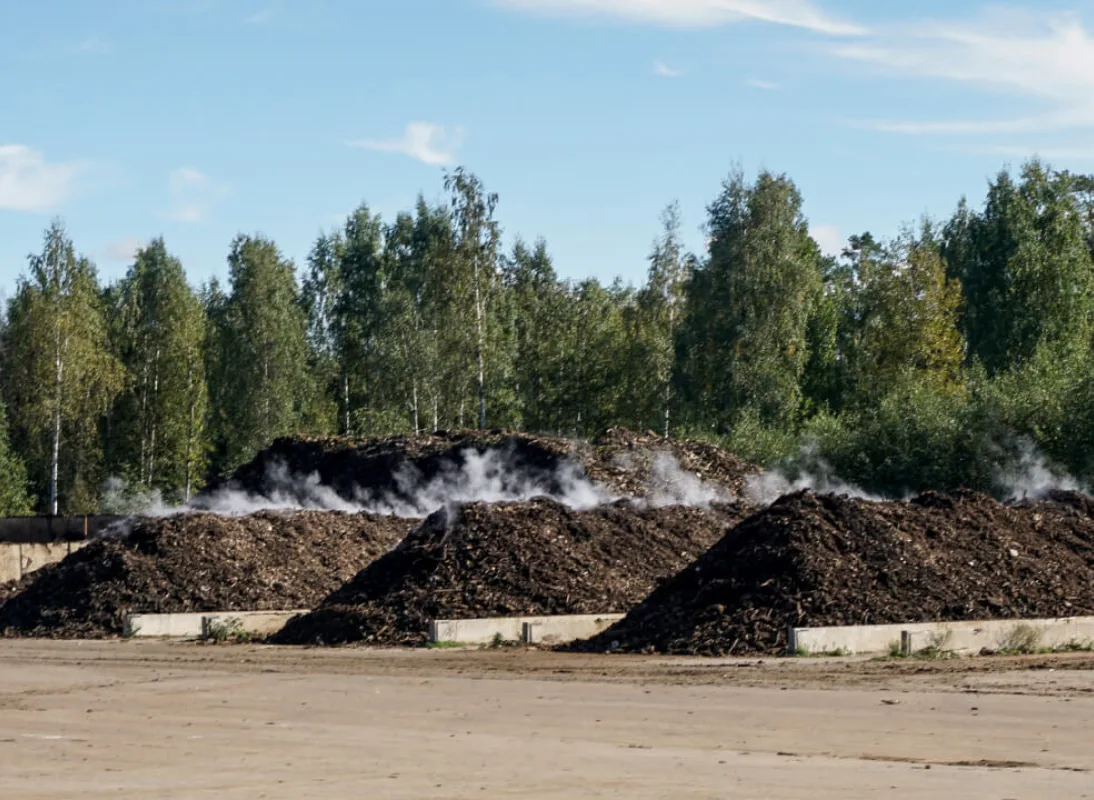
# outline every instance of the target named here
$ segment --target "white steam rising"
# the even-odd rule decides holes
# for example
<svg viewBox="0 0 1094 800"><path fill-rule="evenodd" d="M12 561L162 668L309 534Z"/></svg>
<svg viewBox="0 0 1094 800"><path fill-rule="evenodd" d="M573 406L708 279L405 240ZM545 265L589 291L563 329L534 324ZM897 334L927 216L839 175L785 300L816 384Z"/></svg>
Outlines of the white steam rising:
<svg viewBox="0 0 1094 800"><path fill-rule="evenodd" d="M683 470L678 461L671 453L659 452L653 458L646 502L654 508L677 505L705 508L716 502L730 503L736 498L724 485L704 481L699 475Z"/></svg>
<svg viewBox="0 0 1094 800"><path fill-rule="evenodd" d="M751 503L763 506L769 505L784 495L803 490L808 490L823 494L833 494L877 503L885 499L869 493L859 487L844 481L837 476L829 463L821 456L815 444L807 444L801 448L793 473L789 473L778 470L748 476L745 486L745 498Z"/></svg>
<svg viewBox="0 0 1094 800"><path fill-rule="evenodd" d="M372 513L402 517L424 517L440 508L453 504L480 502L494 503L529 500L536 497L548 497L577 510L589 509L616 499L610 492L589 480L576 463L564 462L551 472L527 470L514 462L512 451L492 449L484 452L469 449L462 452L462 463L448 462L438 474L427 480L412 463L405 463L393 476L398 491L357 491L357 498L361 508Z"/></svg>
<svg viewBox="0 0 1094 800"><path fill-rule="evenodd" d="M175 505L163 501L158 492L129 487L119 478L111 478L103 487L103 512L158 517L196 511L232 516L268 511L318 510L369 513L409 518L424 518L438 510L472 502L503 503L546 497L577 510L586 510L618 500L619 496L586 476L579 462L563 461L550 470L532 467L520 462L512 449L490 449L482 452L469 447L427 478L415 464L407 462L392 475L392 486L382 489L357 488L350 499L322 482L318 474L303 475L291 472L283 462L268 466L260 493L230 485L199 496L185 504ZM734 495L722 485L703 481L698 475L683 470L671 452L653 453L644 497L636 502L654 507L674 505L708 507L714 502L733 502ZM636 469L633 459L625 457L617 465L631 470Z"/></svg>
<svg viewBox="0 0 1094 800"><path fill-rule="evenodd" d="M1002 486L1005 499L1017 500L1028 499L1034 500L1042 499L1054 491L1080 491L1084 490L1078 481L1069 475L1059 473L1051 468L1044 457L1038 453L1031 442L1025 441L1021 443L1017 459L1008 463L997 471L997 482Z"/></svg>

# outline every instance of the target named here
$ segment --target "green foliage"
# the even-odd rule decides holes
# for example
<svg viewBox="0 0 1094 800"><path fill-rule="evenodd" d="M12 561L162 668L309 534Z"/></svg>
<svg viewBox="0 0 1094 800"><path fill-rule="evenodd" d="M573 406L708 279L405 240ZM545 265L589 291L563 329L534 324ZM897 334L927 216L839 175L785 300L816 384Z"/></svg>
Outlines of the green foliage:
<svg viewBox="0 0 1094 800"><path fill-rule="evenodd" d="M1000 173L980 209L963 202L943 227L926 221L887 240L856 234L840 257L822 257L802 213L802 198L790 178L765 171L749 182L738 169L707 209L707 252L686 253L678 204L665 208L641 286L562 278L543 239L502 253L497 197L462 167L445 176L446 203L432 206L420 197L413 209L386 220L362 203L339 228L316 239L298 288L294 266L268 238L240 235L230 244L227 287L213 279L195 296L178 261L159 238L141 250L124 278L102 291L91 263L77 255L60 222L51 225L6 311L0 380L11 431L0 424L0 512L26 509L28 492L39 508L78 511L184 498L210 476L224 475L279 435L301 433L365 436L476 426L509 427L561 435L592 436L613 425L717 440L745 458L790 472L827 471L880 495L963 487L999 492L1022 483L1021 470L1066 472L1090 482L1094 468L1094 179L1030 162L1017 177Z"/></svg>
<svg viewBox="0 0 1094 800"><path fill-rule="evenodd" d="M26 468L20 457L11 449L8 432L7 414L2 402L0 402L0 516L15 516L31 514L32 502L29 494Z"/></svg>
<svg viewBox="0 0 1094 800"><path fill-rule="evenodd" d="M990 188L983 213L971 212L963 202L945 230L943 252L952 274L962 282L968 306L963 323L970 350L993 375L1029 358L1043 345L1066 347L1088 339L1094 317L1094 270L1084 216L1073 191L1076 181L1065 173L1057 173L1036 160L1025 164L1018 183L1008 172L1001 172Z"/></svg>
<svg viewBox="0 0 1094 800"><path fill-rule="evenodd" d="M138 252L134 264L113 291L112 345L127 373L126 387L107 416L107 463L111 473L179 499L186 499L200 486L207 459L206 423L208 406L205 371L206 318L204 309L186 280L181 263L167 252L163 239L156 239Z"/></svg>
<svg viewBox="0 0 1094 800"><path fill-rule="evenodd" d="M225 297L215 288L207 292L206 307L214 326L209 377L215 435L220 439L221 471L229 471L244 462L278 436L300 432L304 413L314 388L307 367L308 346L305 315L299 301L293 264L284 258L273 242L260 236L237 236L228 258L232 291Z"/></svg>
<svg viewBox="0 0 1094 800"><path fill-rule="evenodd" d="M802 198L789 178L762 171L754 185L747 185L742 172L736 171L724 182L722 193L709 208L710 259L696 270L688 294L689 313L677 349L688 352L681 366L686 398L696 406L698 418L719 431L728 431L746 409L753 408L766 425L794 426L802 406L801 382L808 362L808 326L822 288L820 256L801 211Z"/></svg>
<svg viewBox="0 0 1094 800"><path fill-rule="evenodd" d="M99 484L102 456L99 422L124 384L124 371L111 351L95 267L85 258L79 256L59 219L46 230L41 253L29 257L29 274L19 279L16 295L9 304L4 346L6 364L4 390L11 416L13 438L28 467L34 487L46 499L45 508L48 512L92 513L98 504L92 488Z"/></svg>

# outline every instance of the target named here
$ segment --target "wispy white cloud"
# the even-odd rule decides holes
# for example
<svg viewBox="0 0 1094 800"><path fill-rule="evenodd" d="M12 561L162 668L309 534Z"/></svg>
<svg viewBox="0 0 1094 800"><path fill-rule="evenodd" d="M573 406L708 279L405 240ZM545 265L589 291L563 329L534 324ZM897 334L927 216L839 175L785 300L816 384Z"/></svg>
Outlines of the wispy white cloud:
<svg viewBox="0 0 1094 800"><path fill-rule="evenodd" d="M450 135L444 126L425 122L413 122L407 125L402 137L391 140L377 140L365 139L347 141L348 146L383 152L402 154L432 166L447 166L455 163L455 156L462 142L463 136L462 132L458 127Z"/></svg>
<svg viewBox="0 0 1094 800"><path fill-rule="evenodd" d="M685 74L682 70L671 67L664 62L659 60L654 62L653 69L655 74L662 77L671 78L677 78L681 77Z"/></svg>
<svg viewBox="0 0 1094 800"><path fill-rule="evenodd" d="M810 234L817 243L824 255L840 255L846 244L846 238L838 227L831 225L818 225L810 228Z"/></svg>
<svg viewBox="0 0 1094 800"><path fill-rule="evenodd" d="M109 43L95 35L90 35L72 48L74 53L86 55L101 55L110 53L113 49Z"/></svg>
<svg viewBox="0 0 1094 800"><path fill-rule="evenodd" d="M107 243L103 249L103 253L107 259L120 262L129 262L133 260L140 249L144 247L145 241L133 236L129 236L121 239Z"/></svg>
<svg viewBox="0 0 1094 800"><path fill-rule="evenodd" d="M1094 161L1094 147L1045 147L1017 145L991 145L985 146L963 148L963 152L981 155L1001 156L1005 158L1026 159L1036 157L1048 161Z"/></svg>
<svg viewBox="0 0 1094 800"><path fill-rule="evenodd" d="M162 215L166 218L178 222L192 223L201 221L212 207L227 194L228 188L226 184L215 181L204 173L191 167L181 167L170 171L168 178L169 191L172 202L171 208Z"/></svg>
<svg viewBox="0 0 1094 800"><path fill-rule="evenodd" d="M750 79L745 83L751 87L767 91L771 91L779 89L779 84L770 81L759 79Z"/></svg>
<svg viewBox="0 0 1094 800"><path fill-rule="evenodd" d="M612 18L636 22L678 27L705 28L747 21L756 21L801 28L830 35L857 36L867 33L865 28L857 24L832 17L824 12L811 0L493 0L497 5L521 10L568 16Z"/></svg>
<svg viewBox="0 0 1094 800"><path fill-rule="evenodd" d="M973 135L1036 132L1094 127L1094 41L1076 14L1036 15L1027 12L997 11L973 21L922 24L898 30L863 42L843 43L829 49L837 57L870 65L881 74L964 84L974 88L1027 99L1032 106L1023 114L991 119L923 120L863 119L862 124L886 132L920 135Z"/></svg>
<svg viewBox="0 0 1094 800"><path fill-rule="evenodd" d="M273 8L265 8L254 13L248 16L244 19L245 24L252 25L260 25L265 24L271 21L273 17Z"/></svg>
<svg viewBox="0 0 1094 800"><path fill-rule="evenodd" d="M77 178L87 165L81 162L47 162L41 152L24 145L10 144L0 146L0 209L17 211L44 212L56 208L73 194Z"/></svg>

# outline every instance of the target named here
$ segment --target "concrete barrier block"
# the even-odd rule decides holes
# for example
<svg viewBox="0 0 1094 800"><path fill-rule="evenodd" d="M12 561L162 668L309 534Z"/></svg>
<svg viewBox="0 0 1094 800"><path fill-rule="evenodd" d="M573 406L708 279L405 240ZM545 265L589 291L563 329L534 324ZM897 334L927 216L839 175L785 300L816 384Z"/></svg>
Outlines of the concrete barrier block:
<svg viewBox="0 0 1094 800"><path fill-rule="evenodd" d="M595 635L622 618L622 614L532 616L454 620L435 620L430 623L429 636L431 642L448 642L472 645L490 644L499 640L507 642L523 642L531 644L561 643Z"/></svg>
<svg viewBox="0 0 1094 800"><path fill-rule="evenodd" d="M50 564L56 563L62 560L69 554L67 542L59 542L47 544L21 544L21 571L24 576Z"/></svg>
<svg viewBox="0 0 1094 800"><path fill-rule="evenodd" d="M1027 650L1082 645L1094 642L1094 616L1050 619L972 621L863 626L838 626L819 628L790 628L789 637L789 655L879 654L898 653L910 655L929 650L959 654L977 653L983 650Z"/></svg>
<svg viewBox="0 0 1094 800"><path fill-rule="evenodd" d="M214 635L220 630L229 635L242 634L257 636L267 636L280 630L290 618L307 612L303 610L285 610L281 611L240 611L161 614L135 614L127 617L124 628L125 636L161 638L195 638Z"/></svg>
<svg viewBox="0 0 1094 800"><path fill-rule="evenodd" d="M603 615L576 615L538 618L523 622L523 641L528 644L559 644L592 637L601 633L626 615L620 614L605 614Z"/></svg>
<svg viewBox="0 0 1094 800"><path fill-rule="evenodd" d="M1094 618L1061 618L1057 619L993 621L978 623L957 623L941 624L928 629L905 630L902 645L902 654L911 655L932 651L957 654L975 654L984 650L999 651L1032 652L1043 649L1057 649L1070 646L1089 647L1094 643Z"/></svg>
<svg viewBox="0 0 1094 800"><path fill-rule="evenodd" d="M429 636L431 642L448 642L464 644L491 644L500 637L501 641L514 642L522 640L524 618L491 618L456 620L435 620L430 623Z"/></svg>
<svg viewBox="0 0 1094 800"><path fill-rule="evenodd" d="M0 584L19 580L22 577L20 544L0 544Z"/></svg>
<svg viewBox="0 0 1094 800"><path fill-rule="evenodd" d="M226 612L205 615L202 620L201 635L206 638L214 638L221 631L229 635L239 634L262 637L269 636L281 630L291 618L308 612L305 610L282 611Z"/></svg>
<svg viewBox="0 0 1094 800"><path fill-rule="evenodd" d="M124 628L124 635L134 637L143 637L160 638L164 637L179 638L199 637L202 633L202 621L208 613L179 613L175 614L136 614L128 616Z"/></svg>

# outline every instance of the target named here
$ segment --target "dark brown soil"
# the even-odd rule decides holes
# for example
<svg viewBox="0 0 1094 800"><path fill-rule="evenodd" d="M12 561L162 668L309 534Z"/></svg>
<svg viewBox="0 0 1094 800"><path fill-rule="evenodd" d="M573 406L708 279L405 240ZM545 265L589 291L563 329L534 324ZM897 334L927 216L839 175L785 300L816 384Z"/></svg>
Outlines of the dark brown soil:
<svg viewBox="0 0 1094 800"><path fill-rule="evenodd" d="M739 495L747 477L759 469L706 442L669 440L651 433L642 435L616 427L592 443L503 431L440 431L427 435L364 440L289 437L276 440L271 446L235 472L229 481L209 489L236 488L259 494L278 492L291 495L295 489L284 481L284 469L291 475L317 476L320 483L331 488L346 501L362 503L362 497L387 498L395 503L413 501L416 487L465 465L468 454L499 450L504 468L497 477L508 491L514 492L521 486L533 485L544 488L539 494L558 496L566 493L568 479L578 474L618 496L643 497L668 483L656 468L658 454L671 454L682 469L704 481ZM507 499L532 499L519 493Z"/></svg>
<svg viewBox="0 0 1094 800"><path fill-rule="evenodd" d="M406 520L366 515L308 511L288 513L265 512L245 517L228 517L197 513L158 519L137 519L130 536L98 539L77 552L24 578L0 607L0 636L30 635L63 638L87 638L120 635L127 614L309 608L399 541L414 523Z"/></svg>
<svg viewBox="0 0 1094 800"><path fill-rule="evenodd" d="M714 655L775 654L786 652L788 625L817 626L1012 618L1038 618L1094 614L1094 502L1081 495L1060 493L1045 501L1006 505L978 493L926 494L908 502L874 503L802 492L785 497L739 524L715 546L600 636L570 647L589 650Z"/></svg>
<svg viewBox="0 0 1094 800"><path fill-rule="evenodd" d="M503 616L625 612L648 595L662 579L670 577L718 540L746 511L735 504L712 510L678 507L642 509L625 500L589 511L576 511L546 498L528 502L466 505L452 514L444 509L432 515L392 552L370 564L353 580L324 600L315 611L291 621L274 641L289 644L339 644L357 642L380 644L422 644L430 620Z"/></svg>

